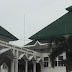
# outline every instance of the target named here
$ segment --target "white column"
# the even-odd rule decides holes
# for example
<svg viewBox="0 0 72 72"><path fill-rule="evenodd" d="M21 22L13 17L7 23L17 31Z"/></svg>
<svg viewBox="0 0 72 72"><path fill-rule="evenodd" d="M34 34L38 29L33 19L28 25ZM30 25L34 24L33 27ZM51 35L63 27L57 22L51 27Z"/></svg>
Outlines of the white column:
<svg viewBox="0 0 72 72"><path fill-rule="evenodd" d="M44 64L41 62L40 64L41 68L41 72L43 71Z"/></svg>
<svg viewBox="0 0 72 72"><path fill-rule="evenodd" d="M18 72L18 59L15 59L15 72Z"/></svg>
<svg viewBox="0 0 72 72"><path fill-rule="evenodd" d="M15 52L16 56L15 54L16 57L15 62L15 72L18 72L18 50L16 50Z"/></svg>
<svg viewBox="0 0 72 72"><path fill-rule="evenodd" d="M14 72L14 60L11 60L11 72Z"/></svg>
<svg viewBox="0 0 72 72"><path fill-rule="evenodd" d="M11 62L11 72L14 72L14 59L12 59ZM13 56L15 51L13 48L12 52L13 50Z"/></svg>
<svg viewBox="0 0 72 72"><path fill-rule="evenodd" d="M36 62L33 62L33 72L36 72Z"/></svg>
<svg viewBox="0 0 72 72"><path fill-rule="evenodd" d="M28 72L28 61L25 61L25 72Z"/></svg>

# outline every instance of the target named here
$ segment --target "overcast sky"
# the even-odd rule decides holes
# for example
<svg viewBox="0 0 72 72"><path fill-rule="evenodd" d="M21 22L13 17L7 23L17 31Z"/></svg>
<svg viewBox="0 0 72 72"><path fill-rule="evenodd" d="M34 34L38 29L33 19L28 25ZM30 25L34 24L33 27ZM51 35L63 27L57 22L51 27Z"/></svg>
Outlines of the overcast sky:
<svg viewBox="0 0 72 72"><path fill-rule="evenodd" d="M12 44L14 44L19 46L23 46L24 44L24 39L25 41L25 44L29 42L31 40L28 40L28 38L43 28L49 24L54 21L58 18L65 14L66 13L68 12L64 9L72 5L72 0L0 0L0 25L3 27L19 39L19 41L12 42ZM25 31L25 39L24 38L24 29ZM24 19L25 21L25 28L24 25ZM24 18L25 15L25 20Z"/></svg>

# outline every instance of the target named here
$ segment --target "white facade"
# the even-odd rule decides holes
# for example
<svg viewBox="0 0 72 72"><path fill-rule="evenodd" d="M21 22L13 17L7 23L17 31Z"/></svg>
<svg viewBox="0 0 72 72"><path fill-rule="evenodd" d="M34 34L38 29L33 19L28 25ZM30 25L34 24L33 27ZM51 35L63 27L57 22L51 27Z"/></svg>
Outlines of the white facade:
<svg viewBox="0 0 72 72"><path fill-rule="evenodd" d="M57 67L56 65L54 68L51 66L50 58L49 60L49 55L51 50L46 47L48 47L48 44L44 44L36 43L35 45L31 46L26 46L22 48L17 46L15 46L3 41L0 41L0 46L2 46L1 50L0 51L0 55L5 57L2 57L5 59L6 56L10 61L11 66L10 64L10 71L8 67L5 69L3 69L3 67L4 61L0 68L0 72L10 72L8 71L13 72L38 72L36 71L41 72L66 72L66 67L64 66L58 66L58 64L57 62ZM45 64L44 58L47 57L48 57L48 61L45 61L49 63L47 65L49 66L45 67L44 66L44 62ZM37 66L35 65L40 64L40 71L36 70L37 68ZM66 59L65 53L64 53L59 56L63 56L63 59ZM34 47L34 51L32 50L30 50L31 47L33 49ZM46 50L48 49L50 51L47 52ZM58 62L58 57L56 59L57 61ZM25 49L28 48L30 49ZM31 65L31 70L30 68Z"/></svg>
<svg viewBox="0 0 72 72"><path fill-rule="evenodd" d="M49 62L48 67L44 67L43 65L43 69L42 72L66 72L66 67L64 66L58 66L58 61L58 57L56 58L57 64L57 66L54 67L54 69L51 65L50 61L47 62ZM48 57L48 53L43 53L42 55L43 59L44 57ZM63 59L66 59L65 53L64 53L59 56L63 56Z"/></svg>
<svg viewBox="0 0 72 72"><path fill-rule="evenodd" d="M62 60L59 60L58 57L63 57L63 60L67 60L66 59L66 53L65 52L57 57L55 61L57 62L57 65L53 67L52 68L49 56L51 51L52 51L50 47L50 49L48 49L48 44L47 43L43 44L42 44L37 41L35 44L36 45L32 45L28 46L28 48L33 50L36 51L40 52L41 54L42 59L43 61L42 68L41 72L66 72L66 65L65 67L63 63L61 66L61 62ZM48 57L48 61L44 61L45 56L46 57ZM49 64L44 67L44 64L47 63ZM46 51L49 50L48 52ZM54 44L53 45L54 47Z"/></svg>

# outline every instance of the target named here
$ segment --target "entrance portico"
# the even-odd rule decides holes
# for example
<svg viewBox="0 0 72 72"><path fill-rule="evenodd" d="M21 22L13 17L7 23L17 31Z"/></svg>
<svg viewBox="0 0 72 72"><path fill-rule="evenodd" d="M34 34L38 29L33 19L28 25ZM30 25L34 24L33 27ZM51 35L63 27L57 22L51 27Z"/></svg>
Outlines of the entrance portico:
<svg viewBox="0 0 72 72"><path fill-rule="evenodd" d="M9 41L14 41L19 39L17 38L10 33L2 27L0 25L0 72L27 72L30 70L27 70L31 68L29 67L33 68L31 70L34 72L36 72L36 59L37 61L36 56L42 57L40 56L42 55L38 52L32 50L17 46L10 44L9 45ZM4 68L7 66L7 68L5 69L2 68L3 65L5 65ZM31 56L28 56L29 55Z"/></svg>
<svg viewBox="0 0 72 72"><path fill-rule="evenodd" d="M17 38L4 29L5 28L0 27L0 66L5 64L7 67L8 71L7 70L4 70L3 72L7 72L5 71L10 72L28 72L29 71L28 68L29 70L31 66L31 70L30 71L36 72L36 65L37 61L36 56L42 57L40 56L42 55L38 52L32 50L17 46L7 43L10 41L19 40ZM4 69L0 67L0 72L2 72L2 71ZM28 56L29 55L31 56Z"/></svg>
<svg viewBox="0 0 72 72"><path fill-rule="evenodd" d="M37 63L36 54L37 54L37 57L39 55L40 56L40 54L38 52L37 53L33 51L28 49L27 50L23 48L23 50L22 50L22 48L20 49L20 47L15 48L15 46L12 46L11 44L10 45L8 43L6 44L6 42L5 43L2 42L1 45L3 46L4 45L3 49L0 50L0 58L2 59L0 60L0 65L2 65L3 63L6 63L7 65L9 70L8 70L9 72L30 72L31 71L31 72L36 72L36 67L38 67L36 66L37 64L36 64ZM8 45L8 47L10 47L10 48L7 48L7 45ZM28 50L30 51L28 52ZM21 52L21 54L19 54ZM30 56L28 56L29 54ZM14 47L14 48L13 47ZM24 51L23 51L24 50ZM6 60L6 61L5 60ZM9 65L8 65L9 64ZM31 68L30 67L31 67Z"/></svg>

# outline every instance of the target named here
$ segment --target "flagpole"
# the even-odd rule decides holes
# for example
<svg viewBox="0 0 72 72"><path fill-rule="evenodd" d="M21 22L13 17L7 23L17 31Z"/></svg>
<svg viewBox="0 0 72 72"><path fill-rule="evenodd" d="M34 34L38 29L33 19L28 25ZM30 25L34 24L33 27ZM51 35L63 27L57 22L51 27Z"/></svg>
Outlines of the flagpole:
<svg viewBox="0 0 72 72"><path fill-rule="evenodd" d="M24 16L24 46L25 44L25 14Z"/></svg>

